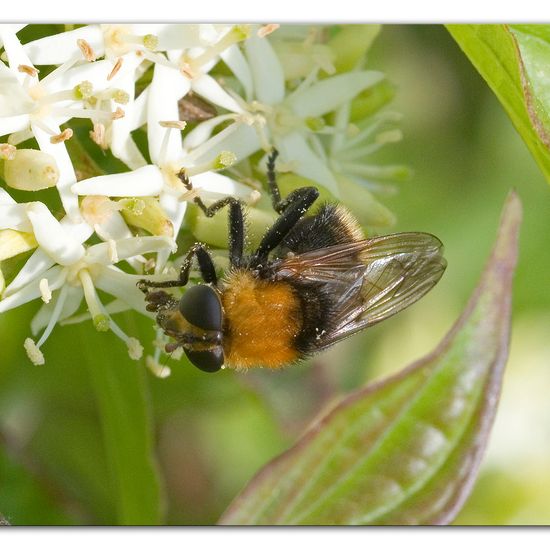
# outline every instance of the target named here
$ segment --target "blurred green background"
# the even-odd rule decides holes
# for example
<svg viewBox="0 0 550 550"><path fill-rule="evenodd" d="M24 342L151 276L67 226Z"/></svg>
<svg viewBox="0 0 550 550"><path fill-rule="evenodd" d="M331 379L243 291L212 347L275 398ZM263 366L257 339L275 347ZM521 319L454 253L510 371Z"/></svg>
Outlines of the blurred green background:
<svg viewBox="0 0 550 550"><path fill-rule="evenodd" d="M548 287L550 268L550 189L494 96L442 26L385 26L369 55L369 67L383 70L398 89L391 109L402 113L403 142L384 149L380 160L412 166L415 176L382 201L398 215L396 231L429 231L444 241L449 268L441 281L429 295L405 312L341 344L307 364L277 373L262 371L239 374L223 371L212 377L184 363L172 364L172 376L160 381L138 364L122 361L121 343L109 334L98 334L88 325L58 327L43 349L48 363L40 368L30 365L21 345L30 332L29 322L39 305L34 303L0 316L0 512L14 524L101 524L117 522L115 492L94 389L95 375L103 369L141 368L138 381L146 390L152 419L167 524L213 524L241 488L261 466L291 445L314 417L348 391L401 368L431 350L446 333L463 308L477 280L494 239L500 211L508 191L515 186L524 204L519 266L516 275L511 353L496 421L476 486L455 523L464 524L550 524L550 291ZM144 341L152 339L151 322L130 316L119 320Z"/></svg>

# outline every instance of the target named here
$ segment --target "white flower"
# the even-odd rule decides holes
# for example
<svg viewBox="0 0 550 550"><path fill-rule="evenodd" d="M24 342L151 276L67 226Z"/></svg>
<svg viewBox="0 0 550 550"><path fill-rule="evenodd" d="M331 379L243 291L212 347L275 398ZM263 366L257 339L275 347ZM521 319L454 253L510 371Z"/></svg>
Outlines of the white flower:
<svg viewBox="0 0 550 550"><path fill-rule="evenodd" d="M287 95L285 85L284 72L278 57L267 39L253 36L245 42L245 57L238 55L235 50L231 52L233 56L230 65L241 82L245 93L244 98L235 97L242 110L231 116L236 122L215 135L216 146L205 147L200 145L189 155L198 162L205 162L223 150L232 150L240 160L262 148L267 151L274 146L280 151L282 162L287 164L287 168L324 186L335 195L339 195L338 185L330 169L313 146L311 137L318 133L331 133L334 129L325 127L322 117L347 103L362 91L380 82L384 77L382 73L375 71L357 71L342 74L316 81L317 68L298 88ZM227 119L227 115L201 123L185 140L184 145L191 146L201 141L211 133L220 122Z"/></svg>
<svg viewBox="0 0 550 550"><path fill-rule="evenodd" d="M25 344L29 356L38 363L43 362L39 350L57 323L73 315L78 309L83 297L97 330L111 330L127 343L131 358L138 358L136 340L127 336L111 318L107 309L99 300L96 289L106 292L124 304L122 309L134 309L146 315L143 296L136 286L137 281L144 276L128 274L115 265L129 258L169 248L174 251L174 242L166 237L133 237L87 246L82 243L92 234L88 224L75 224L69 221L60 222L55 219L45 205L39 202L23 204L26 216L39 246L20 272L4 292L0 305L0 313L41 297L45 303L32 325L36 331L45 324L46 328L36 345L28 338Z"/></svg>
<svg viewBox="0 0 550 550"><path fill-rule="evenodd" d="M64 141L72 135L70 131L61 132L60 126L72 118L88 118L96 122L110 123L117 111L112 111L110 101L107 109L95 108L86 108L85 102L96 97L93 83L98 84L98 75L104 74L105 83L109 72L104 62L91 63L75 66L82 57L80 50L61 65L42 79L18 39L11 25L0 25L0 38L3 42L9 63L9 68L0 62L0 136L10 134L9 141L15 145L31 137L35 137L41 150L49 154L55 159L59 172L57 186L65 211L70 218L76 221L81 219L78 207L78 199L70 190L70 186L76 182L76 175Z"/></svg>

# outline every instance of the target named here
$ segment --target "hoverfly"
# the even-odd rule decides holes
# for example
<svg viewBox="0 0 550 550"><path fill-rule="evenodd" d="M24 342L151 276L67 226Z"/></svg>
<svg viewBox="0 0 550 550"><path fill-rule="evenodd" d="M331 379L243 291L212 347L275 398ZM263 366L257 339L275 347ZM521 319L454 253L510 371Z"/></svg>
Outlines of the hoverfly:
<svg viewBox="0 0 550 550"><path fill-rule="evenodd" d="M223 207L229 206L229 271L219 281L211 257L204 244L196 243L186 255L177 280L163 282L141 281L137 285L144 292L148 310L156 313L157 323L173 341L165 346L168 353L180 347L195 366L206 372L215 372L224 366L239 369L258 367L278 368L297 362L395 314L417 301L437 283L445 270L446 262L442 255L442 243L432 234L416 232L400 233L365 239L358 223L346 208L338 204L322 204L312 216L305 215L320 194L315 187L299 188L282 200L275 176L276 153L275 149L268 159L268 186L273 206L279 217L264 235L257 249L250 254L244 253L245 231L243 206L236 198L228 197L206 207L200 198L193 199L206 216L211 217ZM197 261L204 284L190 286L179 300L161 289L186 286L194 257ZM193 188L184 173L178 174L188 188Z"/></svg>

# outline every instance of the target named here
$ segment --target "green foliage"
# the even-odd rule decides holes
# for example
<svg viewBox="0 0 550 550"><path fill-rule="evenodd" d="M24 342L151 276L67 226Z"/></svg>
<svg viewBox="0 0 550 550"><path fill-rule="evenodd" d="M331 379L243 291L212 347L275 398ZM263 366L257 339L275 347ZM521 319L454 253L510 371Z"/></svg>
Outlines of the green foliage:
<svg viewBox="0 0 550 550"><path fill-rule="evenodd" d="M295 446L263 469L236 500L220 521L224 524L288 525L365 524L420 524L447 523L453 519L470 490L494 417L508 351L512 281L517 255L518 232L521 219L521 205L516 195L511 193L505 208L497 240L480 282L462 316L440 345L430 354L395 376L350 395L328 414L317 421Z"/></svg>
<svg viewBox="0 0 550 550"><path fill-rule="evenodd" d="M447 25L448 30L496 95L510 117L517 130L529 148L546 178L550 183L550 94L548 85L550 80L547 69L550 58L550 34L549 27L544 25L519 25L510 27L506 25Z"/></svg>

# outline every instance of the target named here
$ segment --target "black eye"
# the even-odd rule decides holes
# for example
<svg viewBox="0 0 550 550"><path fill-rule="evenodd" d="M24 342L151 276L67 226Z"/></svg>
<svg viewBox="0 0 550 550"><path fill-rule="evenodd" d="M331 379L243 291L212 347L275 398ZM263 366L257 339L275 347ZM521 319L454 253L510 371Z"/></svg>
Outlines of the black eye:
<svg viewBox="0 0 550 550"><path fill-rule="evenodd" d="M185 353L190 361L199 369L205 372L217 372L223 366L224 360L223 348L220 346L211 350L203 351L194 351L184 348Z"/></svg>
<svg viewBox="0 0 550 550"><path fill-rule="evenodd" d="M179 303L179 309L184 318L193 325L204 330L222 331L223 318L221 302L217 293L212 287L205 285L198 285L187 289Z"/></svg>

